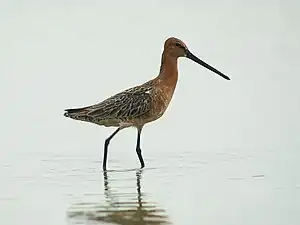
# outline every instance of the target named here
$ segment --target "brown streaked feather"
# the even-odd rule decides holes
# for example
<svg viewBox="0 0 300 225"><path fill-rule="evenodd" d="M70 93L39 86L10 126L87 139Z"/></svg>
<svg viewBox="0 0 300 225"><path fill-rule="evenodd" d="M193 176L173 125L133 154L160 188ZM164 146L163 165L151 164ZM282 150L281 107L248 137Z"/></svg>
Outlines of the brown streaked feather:
<svg viewBox="0 0 300 225"><path fill-rule="evenodd" d="M151 110L151 97L150 93L154 86L149 84L152 82L148 82L143 85L131 88L117 94L97 104L90 106L82 108L74 109L67 109L65 115L73 119L96 123L100 125L112 126L117 125L121 122L126 122L131 121L138 120L146 114Z"/></svg>

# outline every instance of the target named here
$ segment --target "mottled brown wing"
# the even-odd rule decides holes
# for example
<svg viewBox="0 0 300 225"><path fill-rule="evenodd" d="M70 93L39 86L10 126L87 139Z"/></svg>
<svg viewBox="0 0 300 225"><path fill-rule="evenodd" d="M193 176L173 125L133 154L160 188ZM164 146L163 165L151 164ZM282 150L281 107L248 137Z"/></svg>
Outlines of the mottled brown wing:
<svg viewBox="0 0 300 225"><path fill-rule="evenodd" d="M138 118L150 111L151 98L146 89L144 90L134 91L130 88L129 90L118 94L107 99L100 103L93 106L88 110L90 110L86 115L97 119L98 120L120 119L121 120Z"/></svg>

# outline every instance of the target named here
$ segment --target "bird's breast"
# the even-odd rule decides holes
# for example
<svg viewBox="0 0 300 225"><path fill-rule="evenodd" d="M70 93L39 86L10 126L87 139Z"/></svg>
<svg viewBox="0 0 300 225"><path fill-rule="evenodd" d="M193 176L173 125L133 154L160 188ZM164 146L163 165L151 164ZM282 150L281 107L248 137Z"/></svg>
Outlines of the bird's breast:
<svg viewBox="0 0 300 225"><path fill-rule="evenodd" d="M163 115L169 104L172 98L174 92L174 88L171 88L167 86L163 86L161 85L156 88L153 95L153 103L152 101L154 112L152 113L158 117L158 118Z"/></svg>

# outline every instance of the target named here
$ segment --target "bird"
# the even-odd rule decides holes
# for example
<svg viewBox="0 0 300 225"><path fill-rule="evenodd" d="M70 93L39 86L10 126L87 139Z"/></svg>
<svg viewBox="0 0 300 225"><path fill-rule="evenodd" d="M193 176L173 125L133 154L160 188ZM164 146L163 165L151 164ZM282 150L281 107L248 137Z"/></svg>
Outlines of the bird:
<svg viewBox="0 0 300 225"><path fill-rule="evenodd" d="M116 129L112 134L105 139L102 167L104 171L106 170L108 150L109 143L118 132L129 127L133 127L137 129L136 148L135 150L142 168L146 167L142 155L142 151L140 145L142 131L145 125L162 117L168 107L173 95L178 79L178 59L184 57L189 59L211 71L217 74L226 80L230 80L230 78L215 68L205 62L192 53L184 42L178 38L174 37L170 37L165 40L161 57L161 62L158 75L152 79L142 84L132 87L131 87L95 104L80 108L75 108L65 109L64 116L72 119L91 123L106 127L115 127Z"/></svg>

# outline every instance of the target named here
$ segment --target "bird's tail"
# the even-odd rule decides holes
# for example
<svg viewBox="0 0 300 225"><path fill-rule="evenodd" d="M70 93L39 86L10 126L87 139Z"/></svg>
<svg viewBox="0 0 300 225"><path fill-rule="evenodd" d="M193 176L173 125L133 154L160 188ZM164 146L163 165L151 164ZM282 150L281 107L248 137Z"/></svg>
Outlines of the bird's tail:
<svg viewBox="0 0 300 225"><path fill-rule="evenodd" d="M88 112L88 108L90 107L85 107L83 108L79 108L69 109L65 109L65 111L64 116L67 117L74 119L80 120L85 117L86 117L86 116Z"/></svg>

